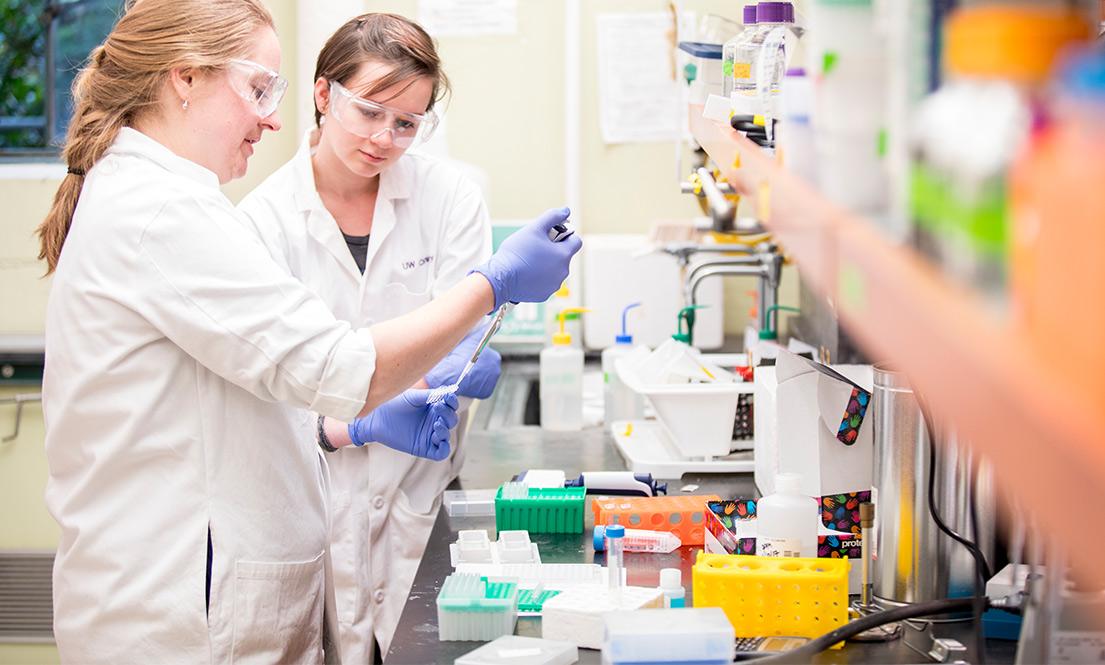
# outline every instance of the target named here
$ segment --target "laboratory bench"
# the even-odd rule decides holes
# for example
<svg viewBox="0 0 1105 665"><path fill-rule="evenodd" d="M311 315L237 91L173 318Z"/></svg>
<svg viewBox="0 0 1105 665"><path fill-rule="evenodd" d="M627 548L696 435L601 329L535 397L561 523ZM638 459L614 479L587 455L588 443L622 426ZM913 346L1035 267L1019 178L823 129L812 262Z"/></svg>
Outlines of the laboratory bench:
<svg viewBox="0 0 1105 665"><path fill-rule="evenodd" d="M493 489L525 469L562 469L570 479L585 471L627 469L614 447L612 436L603 428L595 426L574 433L548 432L536 426L521 424L527 410L533 412L532 380L536 375L536 363L506 362L496 394L475 413L465 442L466 458L460 477L451 489ZM451 573L449 544L455 542L461 529L488 529L490 539L495 539L495 517L449 517L443 505L439 512L390 648L384 659L386 664L450 663L482 644L478 642L438 641L436 598L445 578ZM680 567L688 606L693 606L691 569L700 547L684 546L669 554L625 553L628 585L657 587L661 568ZM604 554L594 552L591 540L592 515L590 495L585 510L585 528L583 534L531 534L531 540L539 546L542 563L604 563ZM848 643L843 649L822 653L815 663L919 663L932 662L898 640L887 643ZM681 480L668 481L668 494L677 494L687 485L698 485L694 493L713 493L725 498L756 495L752 474L685 474ZM987 649L988 663L1012 663L1015 655L1015 643L990 640ZM956 638L971 648L973 640L969 624L949 624L937 630L939 636ZM515 634L536 637L542 636L539 617L519 617ZM601 663L601 651L580 648L579 663Z"/></svg>

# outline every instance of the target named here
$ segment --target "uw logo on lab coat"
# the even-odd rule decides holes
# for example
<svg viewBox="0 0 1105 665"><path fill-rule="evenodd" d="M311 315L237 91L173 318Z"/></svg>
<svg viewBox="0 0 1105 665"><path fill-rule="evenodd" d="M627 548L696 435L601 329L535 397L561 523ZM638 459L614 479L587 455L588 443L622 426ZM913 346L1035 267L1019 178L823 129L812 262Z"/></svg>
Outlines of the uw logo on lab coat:
<svg viewBox="0 0 1105 665"><path fill-rule="evenodd" d="M401 266L403 270L409 270L429 264L433 262L435 257L431 255L429 256L425 256L420 258L402 262Z"/></svg>

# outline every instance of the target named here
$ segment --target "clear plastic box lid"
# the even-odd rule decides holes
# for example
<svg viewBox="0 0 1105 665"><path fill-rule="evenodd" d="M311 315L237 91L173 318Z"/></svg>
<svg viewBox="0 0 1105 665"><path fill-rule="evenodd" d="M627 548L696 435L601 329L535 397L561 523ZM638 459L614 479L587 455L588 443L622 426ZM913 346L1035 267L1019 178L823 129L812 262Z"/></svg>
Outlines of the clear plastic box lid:
<svg viewBox="0 0 1105 665"><path fill-rule="evenodd" d="M723 611L715 607L673 609L648 609L608 614L605 618L605 641L603 647L604 661L612 663L675 663L692 661L699 662L731 662L735 656L735 631Z"/></svg>
<svg viewBox="0 0 1105 665"><path fill-rule="evenodd" d="M446 490L443 499L447 513L451 517L473 516L484 517L493 517L495 513L495 498L498 488L493 489L475 490Z"/></svg>
<svg viewBox="0 0 1105 665"><path fill-rule="evenodd" d="M456 659L455 665L498 665L502 664L521 665L570 665L578 661L578 648L570 643L530 637L508 635L496 639Z"/></svg>

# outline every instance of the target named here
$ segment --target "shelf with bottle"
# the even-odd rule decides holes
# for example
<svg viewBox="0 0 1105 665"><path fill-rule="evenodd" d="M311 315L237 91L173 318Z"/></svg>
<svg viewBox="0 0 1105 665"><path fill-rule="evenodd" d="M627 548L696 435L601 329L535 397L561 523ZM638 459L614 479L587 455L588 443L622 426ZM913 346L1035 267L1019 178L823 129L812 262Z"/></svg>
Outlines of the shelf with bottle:
<svg viewBox="0 0 1105 665"><path fill-rule="evenodd" d="M786 170L775 157L723 123L702 118L702 107L690 106L690 131L734 189L749 201L760 219L795 261L804 280L831 300L843 324L872 358L891 361L904 371L939 416L954 424L978 451L993 459L1003 488L1041 506L1085 506L1085 510L1050 511L1037 515L1085 570L1092 569L1105 517L1093 507L1105 504L1105 396L1076 388L1082 381L1069 370L1044 360L1055 351L1043 348L1025 331L994 316L979 294L945 277L910 248L889 240L875 224L825 198L810 184ZM1100 263L1099 248L1084 248L1085 256L1070 259ZM1071 312L1070 326L1079 326L1077 312Z"/></svg>

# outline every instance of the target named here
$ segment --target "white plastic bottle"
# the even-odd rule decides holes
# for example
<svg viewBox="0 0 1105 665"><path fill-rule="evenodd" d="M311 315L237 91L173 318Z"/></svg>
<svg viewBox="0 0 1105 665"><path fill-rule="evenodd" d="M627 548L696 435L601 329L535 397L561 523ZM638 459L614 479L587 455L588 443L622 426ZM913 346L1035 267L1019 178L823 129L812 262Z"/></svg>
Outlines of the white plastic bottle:
<svg viewBox="0 0 1105 665"><path fill-rule="evenodd" d="M758 556L817 557L817 538L819 514L816 499L801 493L801 475L793 473L779 473L775 479L775 493L760 499L756 504L757 552Z"/></svg>
<svg viewBox="0 0 1105 665"><path fill-rule="evenodd" d="M682 585L681 576L681 570L677 568L665 568L660 570L660 589L663 593L664 605L665 608L681 608L685 607L685 590Z"/></svg>
<svg viewBox="0 0 1105 665"><path fill-rule="evenodd" d="M752 4L743 7L743 17L744 29L736 35L729 39L723 46L723 56L722 60L723 74L723 94L728 97L734 89L734 81L737 77L744 79L750 75L750 64L748 71L737 64L737 54L742 44L749 39L755 32L757 20L756 5Z"/></svg>
<svg viewBox="0 0 1105 665"><path fill-rule="evenodd" d="M541 351L539 358L539 385L541 428L548 431L580 431L582 427L582 405L584 353L581 349L573 347L571 335L564 331L564 316L571 311L580 312L587 311L581 308L568 308L558 313L559 331L553 335L552 344Z"/></svg>
<svg viewBox="0 0 1105 665"><path fill-rule="evenodd" d="M603 376L604 424L608 426L618 420L638 420L644 418L644 402L642 396L629 388L619 377L615 364L617 359L630 354L632 350L633 337L627 333L626 316L630 309L640 306L640 303L634 303L623 308L621 334L616 336L615 344L603 350L601 360Z"/></svg>

